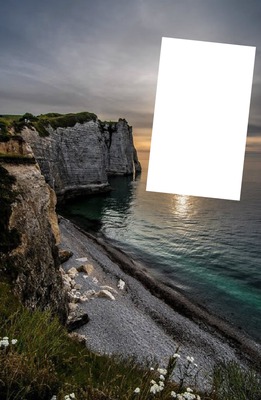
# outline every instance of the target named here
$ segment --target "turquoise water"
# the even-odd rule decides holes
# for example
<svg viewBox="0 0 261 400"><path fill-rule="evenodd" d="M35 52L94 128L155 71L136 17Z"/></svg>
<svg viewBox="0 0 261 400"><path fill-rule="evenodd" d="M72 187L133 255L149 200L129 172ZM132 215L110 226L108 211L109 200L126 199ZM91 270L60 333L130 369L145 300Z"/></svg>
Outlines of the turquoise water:
<svg viewBox="0 0 261 400"><path fill-rule="evenodd" d="M241 200L240 202L146 192L145 190L147 171L147 153L141 153L140 158L143 168L142 174L135 179L128 177L113 177L110 182L114 190L106 195L81 199L67 205L66 213L85 229L95 229L102 233L136 259L144 263L158 279L163 280L179 290L193 300L203 305L213 312L229 321L235 326L245 331L256 340L260 342L261 322L261 167L260 154L250 153L246 155Z"/></svg>

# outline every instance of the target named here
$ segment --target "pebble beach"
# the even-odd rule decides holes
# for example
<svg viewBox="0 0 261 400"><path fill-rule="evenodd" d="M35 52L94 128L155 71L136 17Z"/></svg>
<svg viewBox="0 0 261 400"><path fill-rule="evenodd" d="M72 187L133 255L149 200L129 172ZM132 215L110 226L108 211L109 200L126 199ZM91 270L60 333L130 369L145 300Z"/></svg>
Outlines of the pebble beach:
<svg viewBox="0 0 261 400"><path fill-rule="evenodd" d="M191 366L194 382L196 386L206 390L209 386L214 365L221 361L235 361L244 366L250 365L260 369L261 351L261 346L255 342L236 331L225 322L210 314L199 306L191 303L179 293L153 278L148 272L145 266L131 259L118 249L114 248L105 238L93 236L81 230L68 220L61 217L60 222L61 243L59 248L71 251L73 255L62 265L65 275L70 271L77 271L73 275L75 289L70 293L72 300L71 307L76 308L81 312L88 314L89 322L77 329L77 333L85 336L87 347L95 352L117 355L124 357L134 357L138 362L158 365L164 368L167 364L169 357L178 352L180 356L179 362L181 370L187 362L189 357L193 359Z"/></svg>

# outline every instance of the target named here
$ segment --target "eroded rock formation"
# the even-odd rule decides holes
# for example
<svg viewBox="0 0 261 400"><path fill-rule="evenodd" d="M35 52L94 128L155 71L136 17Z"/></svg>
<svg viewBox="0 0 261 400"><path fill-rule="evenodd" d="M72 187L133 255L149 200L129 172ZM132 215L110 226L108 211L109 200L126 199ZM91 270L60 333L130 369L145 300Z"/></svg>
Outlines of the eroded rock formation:
<svg viewBox="0 0 261 400"><path fill-rule="evenodd" d="M59 241L59 230L55 211L56 199L55 193L46 183L37 163L12 163L0 158L0 164L2 178L0 199L1 205L5 207L4 214L7 218L2 219L0 228L5 231L3 235L7 235L9 243L13 235L15 240L12 246L5 246L0 249L0 272L11 279L14 284L14 290L24 304L31 309L39 308L44 309L50 308L59 316L61 321L65 322L67 317L67 302L59 266L58 250L56 245ZM21 155L26 158L26 153Z"/></svg>
<svg viewBox="0 0 261 400"><path fill-rule="evenodd" d="M43 137L39 136L39 133L33 128L25 127L22 132L23 137L31 146L38 163L44 176L49 184L55 191L59 200L67 199L78 195L105 191L109 189L108 176L113 175L127 175L140 172L141 168L133 142L132 129L125 120L121 119L116 123L102 123L96 119L82 124L77 123L72 127L59 127L54 129L50 126L46 128L50 135Z"/></svg>

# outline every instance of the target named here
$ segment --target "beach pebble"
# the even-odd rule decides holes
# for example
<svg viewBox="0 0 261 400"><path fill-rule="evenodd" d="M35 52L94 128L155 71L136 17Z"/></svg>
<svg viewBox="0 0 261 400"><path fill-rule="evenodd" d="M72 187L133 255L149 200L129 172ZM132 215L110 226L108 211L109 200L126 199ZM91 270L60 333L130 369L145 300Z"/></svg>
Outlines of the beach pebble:
<svg viewBox="0 0 261 400"><path fill-rule="evenodd" d="M68 305L69 309L69 311L75 311L77 307L77 304L75 303L70 302Z"/></svg>
<svg viewBox="0 0 261 400"><path fill-rule="evenodd" d="M70 268L67 272L67 274L70 276L68 277L74 278L78 273L76 268L74 267Z"/></svg>
<svg viewBox="0 0 261 400"><path fill-rule="evenodd" d="M81 266L77 267L77 271L80 272L87 273L85 274L91 275L94 270L93 265L91 264L82 264L84 265L79 265Z"/></svg>
<svg viewBox="0 0 261 400"><path fill-rule="evenodd" d="M104 286L100 286L101 291L102 290L106 290L111 292L115 294L119 293L117 291L117 290L109 286L105 285Z"/></svg>
<svg viewBox="0 0 261 400"><path fill-rule="evenodd" d="M120 279L117 286L120 290L124 290L125 284L125 282L124 281Z"/></svg>
<svg viewBox="0 0 261 400"><path fill-rule="evenodd" d="M115 298L110 291L106 290L100 290L100 291L96 293L96 296L100 298L106 298L111 300L115 300Z"/></svg>
<svg viewBox="0 0 261 400"><path fill-rule="evenodd" d="M82 257L84 258L77 258L76 261L85 262L89 261L88 260L87 257Z"/></svg>
<svg viewBox="0 0 261 400"><path fill-rule="evenodd" d="M72 333L68 333L68 336L72 339L80 343L85 344L87 339L85 335L81 335L81 334L74 332L70 332Z"/></svg>
<svg viewBox="0 0 261 400"><path fill-rule="evenodd" d="M80 290L82 287L82 285L80 284L75 284L75 288L76 290Z"/></svg>

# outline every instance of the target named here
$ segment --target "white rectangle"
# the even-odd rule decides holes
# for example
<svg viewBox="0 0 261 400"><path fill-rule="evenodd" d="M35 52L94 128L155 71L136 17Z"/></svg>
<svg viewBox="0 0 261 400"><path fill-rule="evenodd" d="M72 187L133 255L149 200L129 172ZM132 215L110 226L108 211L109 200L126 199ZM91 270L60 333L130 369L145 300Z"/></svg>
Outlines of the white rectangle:
<svg viewBox="0 0 261 400"><path fill-rule="evenodd" d="M255 47L205 42L168 38L162 38L152 136L147 183L147 191L170 193L236 200L240 198L246 139L251 93L255 55Z"/></svg>

